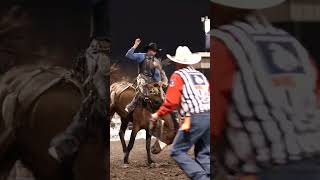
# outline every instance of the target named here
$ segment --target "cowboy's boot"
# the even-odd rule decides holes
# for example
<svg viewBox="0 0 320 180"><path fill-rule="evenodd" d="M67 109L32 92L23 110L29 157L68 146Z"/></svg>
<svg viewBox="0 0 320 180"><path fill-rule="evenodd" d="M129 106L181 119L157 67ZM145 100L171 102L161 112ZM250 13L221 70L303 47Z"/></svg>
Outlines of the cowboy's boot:
<svg viewBox="0 0 320 180"><path fill-rule="evenodd" d="M125 110L129 115L132 111L133 113L133 111L141 98L142 94L141 96L141 93L137 93L131 102L126 106Z"/></svg>

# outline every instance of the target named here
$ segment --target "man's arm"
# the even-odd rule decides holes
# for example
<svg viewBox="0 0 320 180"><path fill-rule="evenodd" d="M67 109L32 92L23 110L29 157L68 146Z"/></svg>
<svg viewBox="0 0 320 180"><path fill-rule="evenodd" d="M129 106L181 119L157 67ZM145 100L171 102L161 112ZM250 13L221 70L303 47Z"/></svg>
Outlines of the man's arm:
<svg viewBox="0 0 320 180"><path fill-rule="evenodd" d="M159 82L160 80L163 84L163 85L167 86L168 84L168 79L166 75L166 74L162 68L161 62L160 61L156 61L158 62L154 63L154 65L156 69L155 68L154 79L158 81Z"/></svg>
<svg viewBox="0 0 320 180"><path fill-rule="evenodd" d="M137 62L138 63L142 62L143 61L145 57L145 53L133 53L135 52L135 48L132 47L131 50L130 48L126 54L126 57L132 60Z"/></svg>
<svg viewBox="0 0 320 180"><path fill-rule="evenodd" d="M316 95L318 108L320 108L320 67L313 57L310 56L310 60L314 67L317 74L317 78L316 83L315 93Z"/></svg>
<svg viewBox="0 0 320 180"><path fill-rule="evenodd" d="M145 53L135 53L136 48L138 47L141 42L142 41L138 38L139 39L136 39L134 44L131 49L130 48L126 54L126 57L137 62L138 63L142 62L143 61L145 57Z"/></svg>
<svg viewBox="0 0 320 180"><path fill-rule="evenodd" d="M182 94L182 90L183 88L184 82L180 75L176 73L175 73L171 76L170 80L169 85L167 90L165 102L163 104L156 113L158 117L161 117L167 114L172 112L177 108L180 103L181 98Z"/></svg>
<svg viewBox="0 0 320 180"><path fill-rule="evenodd" d="M223 132L225 128L226 124L227 115L230 102L234 76L235 76L236 68L235 60L229 49L225 46L223 42L215 38L211 38L211 49L212 47L211 56L211 62L213 67L216 67L211 72L211 80L212 84L211 89L212 93L211 94L211 136L214 142L215 141L223 136ZM213 56L213 48L215 53Z"/></svg>
<svg viewBox="0 0 320 180"><path fill-rule="evenodd" d="M154 73L153 78L155 81L160 82L161 81L161 77L160 70L159 69L155 69Z"/></svg>

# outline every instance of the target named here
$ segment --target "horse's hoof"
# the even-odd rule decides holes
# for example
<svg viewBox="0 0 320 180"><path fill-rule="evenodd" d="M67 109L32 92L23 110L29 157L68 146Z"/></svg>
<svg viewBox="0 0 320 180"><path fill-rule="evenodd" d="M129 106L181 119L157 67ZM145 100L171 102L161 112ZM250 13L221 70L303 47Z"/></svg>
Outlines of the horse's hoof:
<svg viewBox="0 0 320 180"><path fill-rule="evenodd" d="M125 168L125 169L130 167L129 164L123 164L123 166L121 167Z"/></svg>
<svg viewBox="0 0 320 180"><path fill-rule="evenodd" d="M156 164L154 163L148 163L148 166L151 168L156 168Z"/></svg>
<svg viewBox="0 0 320 180"><path fill-rule="evenodd" d="M159 168L160 166L160 164L156 163L152 162L154 163L149 163L149 167L152 168Z"/></svg>
<svg viewBox="0 0 320 180"><path fill-rule="evenodd" d="M148 163L149 165L155 163L153 160L148 160Z"/></svg>

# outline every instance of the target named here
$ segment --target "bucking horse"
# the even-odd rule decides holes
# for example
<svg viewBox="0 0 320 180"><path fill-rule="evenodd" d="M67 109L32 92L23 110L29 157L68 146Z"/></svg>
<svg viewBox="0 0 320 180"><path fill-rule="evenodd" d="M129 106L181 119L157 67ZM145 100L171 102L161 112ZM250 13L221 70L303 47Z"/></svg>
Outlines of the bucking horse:
<svg viewBox="0 0 320 180"><path fill-rule="evenodd" d="M146 141L147 161L149 165L154 162L151 157L150 150L151 139L152 135L158 138L155 143L152 147L152 153L155 154L159 153L165 146L171 144L176 134L178 128L178 124L175 120L171 114L164 116L161 121L158 121L155 128L150 129L150 123L151 113L159 108L163 101L159 88L163 88L156 83L152 83L148 85L149 95L145 100L140 101L134 110L131 118L128 117L128 113L125 111L125 107L131 102L136 93L136 89L133 84L125 81L113 83L110 87L110 119L116 113L120 116L121 120L121 125L119 135L121 141L124 154L124 162L125 168L129 163L129 155L131 150L132 150L137 133L143 128L146 132ZM132 121L133 126L130 138L128 145L127 146L125 140L124 135L130 121Z"/></svg>

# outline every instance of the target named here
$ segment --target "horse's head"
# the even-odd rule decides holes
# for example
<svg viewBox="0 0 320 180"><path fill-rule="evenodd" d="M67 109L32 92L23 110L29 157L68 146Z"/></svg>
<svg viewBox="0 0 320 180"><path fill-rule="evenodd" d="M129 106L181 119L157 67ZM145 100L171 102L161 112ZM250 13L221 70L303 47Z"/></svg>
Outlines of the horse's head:
<svg viewBox="0 0 320 180"><path fill-rule="evenodd" d="M172 114L164 115L157 125L157 127L152 131L153 135L157 137L157 139L153 146L151 147L152 149L151 150L153 154L157 154L161 152L166 146L172 144L176 134L179 127L179 126L176 120L174 119Z"/></svg>
<svg viewBox="0 0 320 180"><path fill-rule="evenodd" d="M151 83L147 85L148 91L148 96L147 96L150 108L152 111L158 109L162 104L164 100L164 98L162 92L162 88L159 83Z"/></svg>

